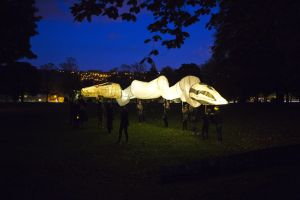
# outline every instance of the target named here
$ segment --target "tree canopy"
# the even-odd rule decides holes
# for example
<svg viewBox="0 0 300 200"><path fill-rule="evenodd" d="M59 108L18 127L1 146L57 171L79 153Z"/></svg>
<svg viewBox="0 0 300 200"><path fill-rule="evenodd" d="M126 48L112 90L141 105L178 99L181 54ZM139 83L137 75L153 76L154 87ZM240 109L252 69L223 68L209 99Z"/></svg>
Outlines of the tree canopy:
<svg viewBox="0 0 300 200"><path fill-rule="evenodd" d="M38 70L33 66L29 63L19 62L14 63L8 66L4 66L0 68L0 94L2 94L10 96L15 101L19 99L22 101L24 100L24 95L26 94L30 94L34 95L37 94L39 87L39 81Z"/></svg>
<svg viewBox="0 0 300 200"><path fill-rule="evenodd" d="M212 8L216 5L216 0L80 0L79 3L75 3L71 8L71 11L74 16L75 20L80 21L86 20L91 21L93 16L106 16L114 20L119 19L127 21L136 21L139 13L143 11L151 12L154 18L154 22L148 25L147 29L153 34L152 38L145 39L145 43L152 41L160 43L168 48L180 48L189 34L186 30L186 28L199 21L201 15L206 15L210 13ZM155 49L150 52L149 56L158 55L158 51Z"/></svg>
<svg viewBox="0 0 300 200"><path fill-rule="evenodd" d="M36 15L37 10L35 7L35 0L2 0L0 3L0 12L2 16L0 19L1 28L0 31L0 65L5 65L16 61L22 58L35 58L36 56L31 50L30 37L36 35L37 33L36 29L37 27L36 23L39 21L40 17Z"/></svg>
<svg viewBox="0 0 300 200"><path fill-rule="evenodd" d="M215 41L213 48L213 57L210 65L211 71L219 81L223 82L225 86L236 92L230 93L234 96L238 96L243 99L260 93L267 94L274 92L281 96L285 93L292 92L292 88L296 85L299 78L299 67L300 63L297 55L300 51L300 32L298 26L300 22L300 2L296 0L283 1L263 0L249 0L239 1L229 0L221 2L219 12L213 15L210 22L210 26L216 29Z"/></svg>

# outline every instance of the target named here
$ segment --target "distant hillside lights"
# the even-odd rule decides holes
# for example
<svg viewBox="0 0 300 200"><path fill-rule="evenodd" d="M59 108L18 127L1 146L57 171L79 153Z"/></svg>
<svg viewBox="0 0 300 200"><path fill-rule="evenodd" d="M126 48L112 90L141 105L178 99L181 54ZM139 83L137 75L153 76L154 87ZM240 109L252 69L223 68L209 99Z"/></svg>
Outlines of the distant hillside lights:
<svg viewBox="0 0 300 200"><path fill-rule="evenodd" d="M117 72L109 72L91 71L87 71L85 72L80 72L80 80L82 81L86 81L91 80L95 82L101 83L105 82L113 75L115 75L119 73ZM131 72L124 72L124 75L130 77L128 78L133 78L133 73Z"/></svg>
<svg viewBox="0 0 300 200"><path fill-rule="evenodd" d="M106 72L98 72L92 71L88 71L86 72L81 72L80 75L80 80L83 81L88 80L92 80L98 82L106 81L106 80L112 75Z"/></svg>

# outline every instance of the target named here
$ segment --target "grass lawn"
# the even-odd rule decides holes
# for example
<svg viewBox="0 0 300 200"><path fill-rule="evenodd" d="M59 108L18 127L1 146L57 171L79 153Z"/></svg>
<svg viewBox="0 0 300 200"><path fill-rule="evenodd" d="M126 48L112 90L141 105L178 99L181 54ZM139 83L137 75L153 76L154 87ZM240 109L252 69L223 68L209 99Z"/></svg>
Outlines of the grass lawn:
<svg viewBox="0 0 300 200"><path fill-rule="evenodd" d="M198 180L177 182L165 184L160 182L161 167L173 166L203 159L217 157L283 145L300 144L299 121L300 105L279 105L265 104L231 105L222 108L222 114L224 119L223 134L224 143L217 145L215 127L210 127L209 140L203 141L199 135L193 135L191 131L181 131L181 125L180 104L173 104L169 116L169 128L164 128L162 118L162 104L145 104L146 122L138 124L134 104L130 105L129 144L117 144L119 116L117 104L115 116L113 133L109 134L103 129L97 127L96 108L92 103L88 105L89 120L81 129L74 129L69 124L68 105L58 104L0 104L0 113L1 131L0 135L1 149L1 184L5 191L2 199L216 199L232 199L277 198L298 199L296 187L300 184L300 177L299 166L289 166L258 170L204 178ZM201 128L200 121L197 128Z"/></svg>

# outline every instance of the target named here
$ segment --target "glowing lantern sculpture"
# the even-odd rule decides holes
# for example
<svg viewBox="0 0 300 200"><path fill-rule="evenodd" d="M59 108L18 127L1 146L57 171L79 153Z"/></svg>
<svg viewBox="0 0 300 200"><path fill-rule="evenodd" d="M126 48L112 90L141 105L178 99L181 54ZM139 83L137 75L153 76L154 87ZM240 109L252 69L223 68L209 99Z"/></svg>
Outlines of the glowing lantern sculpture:
<svg viewBox="0 0 300 200"><path fill-rule="evenodd" d="M201 83L199 78L194 76L187 76L183 78L173 86L169 88L169 82L165 76L159 76L159 77L149 82L144 82L136 80L133 81L130 86L123 90L121 88L119 84L115 83L106 83L84 88L81 90L81 94L86 97L97 97L102 96L108 98L112 98L116 99L119 105L123 106L129 103L130 99L136 98L143 99L153 99L157 98L162 97L167 100L172 100L179 99L183 102L186 102L192 106L197 107L201 105L219 105L228 104L227 100L222 97L215 89L208 85Z"/></svg>

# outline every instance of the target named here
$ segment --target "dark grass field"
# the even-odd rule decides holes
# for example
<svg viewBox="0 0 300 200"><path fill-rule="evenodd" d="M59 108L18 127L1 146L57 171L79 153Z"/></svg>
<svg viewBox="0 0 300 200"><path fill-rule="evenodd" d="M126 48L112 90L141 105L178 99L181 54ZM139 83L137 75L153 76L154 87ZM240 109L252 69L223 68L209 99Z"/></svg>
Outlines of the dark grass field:
<svg viewBox="0 0 300 200"><path fill-rule="evenodd" d="M180 104L173 104L169 116L169 128L163 128L161 104L154 103L145 105L146 122L139 124L137 120L134 104L130 105L129 144L115 144L118 136L118 108L115 104L115 117L113 134L109 134L103 129L97 127L96 108L92 103L88 105L89 120L81 129L75 129L70 126L68 104L0 104L0 112L1 132L0 136L1 148L1 187L3 191L0 199L272 199L300 199L300 165L292 164L280 166L272 166L233 172L181 180L176 180L176 173L173 181L167 183L161 182L162 170L207 159L215 159L257 150L281 146L300 145L299 119L300 105L247 104L243 105L231 105L221 108L224 121L223 135L224 139L223 144L217 144L214 126L210 128L209 140L203 142L199 135L193 135L191 131L181 131L181 125ZM198 125L199 130L201 126L201 120Z"/></svg>

